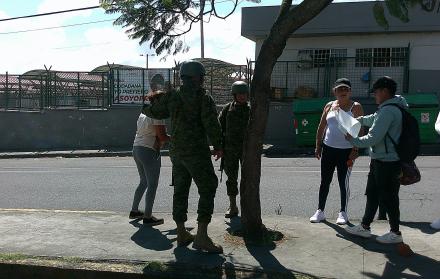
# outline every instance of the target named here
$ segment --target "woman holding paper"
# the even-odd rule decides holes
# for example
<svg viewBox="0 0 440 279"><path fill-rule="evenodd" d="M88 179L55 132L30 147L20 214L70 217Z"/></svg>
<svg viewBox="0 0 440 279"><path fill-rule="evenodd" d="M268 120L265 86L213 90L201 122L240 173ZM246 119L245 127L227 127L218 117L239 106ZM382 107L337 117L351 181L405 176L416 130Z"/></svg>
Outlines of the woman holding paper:
<svg viewBox="0 0 440 279"><path fill-rule="evenodd" d="M351 143L346 140L342 131L341 126L338 120L338 111L342 110L352 117L363 116L363 109L360 104L351 100L351 84L349 80L345 78L340 78L334 83L333 92L336 100L328 103L324 108L317 132L316 139L315 157L321 160L321 182L319 192L319 199L318 208L314 215L310 218L310 222L314 223L318 223L326 219L324 212L326 202L335 167L337 169L338 179L340 189L341 201L341 206L336 223L342 225L348 223L347 206L349 198L349 179L353 162L358 156L358 149L353 147Z"/></svg>
<svg viewBox="0 0 440 279"><path fill-rule="evenodd" d="M440 230L440 218L436 220L435 220L431 223L431 227L435 229ZM436 132L440 134L440 111L439 113L435 124L435 128Z"/></svg>

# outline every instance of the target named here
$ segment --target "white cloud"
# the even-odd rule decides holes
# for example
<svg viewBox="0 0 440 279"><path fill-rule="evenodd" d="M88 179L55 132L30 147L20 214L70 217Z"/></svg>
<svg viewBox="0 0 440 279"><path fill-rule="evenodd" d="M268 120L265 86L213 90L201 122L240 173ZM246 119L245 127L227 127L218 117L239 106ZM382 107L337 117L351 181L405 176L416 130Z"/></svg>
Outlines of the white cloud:
<svg viewBox="0 0 440 279"><path fill-rule="evenodd" d="M68 29L71 33L75 27L6 35L0 35L2 43L2 50L0 54L0 73L7 71L13 74L20 74L26 71L52 65L54 70L75 71L88 71L107 62L145 67L145 58L138 55L143 52L154 53L154 50L146 50L147 46L139 46L138 41L130 40L121 28L108 23L108 27L98 27L89 24L87 31L72 38L66 34ZM241 24L241 12L238 8L236 13L225 20L212 18L210 23L205 23L205 57L218 59L237 64L246 64L246 58L254 58L254 43L240 36ZM29 19L17 20L0 24L0 32L7 32L64 25L68 23L93 21L97 19L90 16L92 11L83 11ZM190 52L170 57L164 62L159 60L160 57L149 57L149 67L174 67L174 61L181 61L191 58L200 57L200 33L199 24L194 24L192 31L183 38L190 47ZM98 5L99 0L80 0L72 1L44 0L38 8L37 13ZM10 17L4 12L0 11L0 18ZM115 15L108 15L103 18L111 19Z"/></svg>

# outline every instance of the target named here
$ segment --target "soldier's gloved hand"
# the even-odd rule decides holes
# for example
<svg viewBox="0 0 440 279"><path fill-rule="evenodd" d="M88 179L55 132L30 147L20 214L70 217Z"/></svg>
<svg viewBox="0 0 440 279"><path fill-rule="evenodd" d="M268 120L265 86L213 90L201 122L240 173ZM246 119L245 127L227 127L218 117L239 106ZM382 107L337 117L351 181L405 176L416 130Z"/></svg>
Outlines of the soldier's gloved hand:
<svg viewBox="0 0 440 279"><path fill-rule="evenodd" d="M211 152L213 156L214 156L216 161L217 161L221 158L223 157L223 150L214 150Z"/></svg>

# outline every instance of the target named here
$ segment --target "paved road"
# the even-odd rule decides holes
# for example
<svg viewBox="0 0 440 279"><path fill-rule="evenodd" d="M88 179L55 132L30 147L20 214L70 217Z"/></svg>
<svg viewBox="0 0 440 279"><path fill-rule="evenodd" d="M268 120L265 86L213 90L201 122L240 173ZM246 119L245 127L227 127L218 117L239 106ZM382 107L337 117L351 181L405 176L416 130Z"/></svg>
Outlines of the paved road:
<svg viewBox="0 0 440 279"><path fill-rule="evenodd" d="M126 212L130 209L132 196L135 187L138 182L138 176L133 159L125 156L111 158L68 158L12 159L0 160L0 208L27 208L81 210L107 210L119 212ZM316 210L320 176L319 161L313 158L263 158L263 168L261 182L261 198L263 214L268 215L274 214L277 209L281 208L281 215L308 217ZM422 182L414 186L401 187L401 201L402 221L429 221L440 216L440 161L439 157L420 157L417 162L422 172ZM349 214L354 219L361 218L365 204L364 190L368 168L368 157L361 157L356 162L351 179L351 197L349 207ZM162 157L163 167L154 210L158 212L171 212L172 194L172 187L168 186L170 182L171 164L168 157ZM335 176L331 187L326 210L327 215L331 220L336 217L339 207L339 191ZM225 181L219 187L216 198L215 211L221 213L226 209L227 201ZM196 212L198 198L195 186L191 188L189 212Z"/></svg>

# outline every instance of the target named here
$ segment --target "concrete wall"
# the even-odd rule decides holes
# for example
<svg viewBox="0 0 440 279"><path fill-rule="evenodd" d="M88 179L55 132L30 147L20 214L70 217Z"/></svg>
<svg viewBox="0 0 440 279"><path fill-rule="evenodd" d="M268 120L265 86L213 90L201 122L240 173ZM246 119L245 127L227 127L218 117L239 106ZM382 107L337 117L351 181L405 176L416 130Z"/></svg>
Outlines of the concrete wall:
<svg viewBox="0 0 440 279"><path fill-rule="evenodd" d="M127 149L131 148L136 130L136 121L140 111L139 107L115 107L108 110L60 110L36 112L0 111L0 130L4 132L0 138L0 152L13 151L63 150L84 149L103 149L122 148ZM270 112L265 139L265 143L288 145L294 145L294 131L292 122L293 116L291 103L271 103Z"/></svg>
<svg viewBox="0 0 440 279"><path fill-rule="evenodd" d="M136 129L136 121L140 111L140 107L122 107L105 110L60 110L36 112L26 112L4 111L0 112L0 130L3 134L0 138L0 152L9 151L21 151L85 149L130 148L133 141Z"/></svg>

